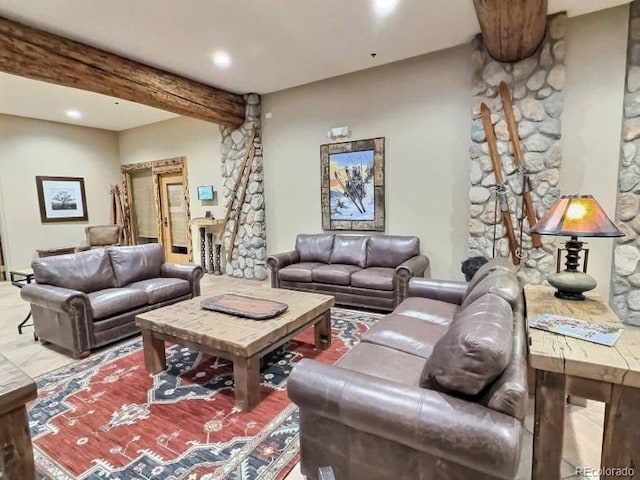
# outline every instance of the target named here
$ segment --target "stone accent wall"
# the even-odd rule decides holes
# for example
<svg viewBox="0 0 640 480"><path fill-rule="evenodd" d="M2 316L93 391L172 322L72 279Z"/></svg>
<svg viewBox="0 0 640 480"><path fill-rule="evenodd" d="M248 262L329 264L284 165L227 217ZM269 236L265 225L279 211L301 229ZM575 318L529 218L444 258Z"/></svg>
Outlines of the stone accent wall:
<svg viewBox="0 0 640 480"><path fill-rule="evenodd" d="M263 190L263 165L261 131L261 110L260 97L256 94L250 94L245 96L247 106L246 119L243 125L236 129L220 126L222 137L221 156L222 162L221 166L225 189L224 200L226 206L231 199L231 193L241 168L247 146L247 138L251 133L251 129L255 124L257 131L257 136L254 142L255 148L255 154L244 203L241 208L240 223L231 262L226 264L226 273L231 276L242 278L264 280L268 275L265 264L266 258L266 243L265 212ZM230 221L224 233L224 242L225 252L228 250L234 223Z"/></svg>
<svg viewBox="0 0 640 480"><path fill-rule="evenodd" d="M472 56L473 74L472 92L473 96L470 159L470 217L468 248L470 254L491 257L494 237L495 211L495 179L480 116L480 103L485 102L492 111L492 118L502 162L504 179L508 185L508 195L516 236L519 240L520 197L522 178L515 166L498 86L504 80L510 87L526 169L530 174L533 202L539 218L559 197L558 181L562 156L561 145L561 116L563 108L563 90L565 83L566 13L549 17L546 35L541 46L533 56L516 63L503 63L493 60L488 54L479 35L474 39ZM548 274L555 271L554 238L542 237L544 248L533 250L528 232L529 226L525 218L520 274L530 283L542 283ZM509 252L505 229L498 211L496 256L508 256Z"/></svg>
<svg viewBox="0 0 640 480"><path fill-rule="evenodd" d="M612 308L623 321L635 325L640 325L640 244L637 237L640 232L640 65L640 1L636 0L630 5L629 31L627 57L627 68L622 129L622 146L620 159L616 219L616 223L626 236L616 240L614 251L614 266L611 278Z"/></svg>

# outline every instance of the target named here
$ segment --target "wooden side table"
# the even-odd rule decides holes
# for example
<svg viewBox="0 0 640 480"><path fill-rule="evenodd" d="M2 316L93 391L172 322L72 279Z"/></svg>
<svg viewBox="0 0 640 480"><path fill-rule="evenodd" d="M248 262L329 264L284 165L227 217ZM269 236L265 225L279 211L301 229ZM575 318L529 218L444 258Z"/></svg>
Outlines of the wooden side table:
<svg viewBox="0 0 640 480"><path fill-rule="evenodd" d="M573 301L557 299L553 294L554 288L530 285L524 287L528 320L545 313L557 314L581 319L595 323L623 327L624 331L613 348L536 329L529 329L529 362L536 372L534 437L533 445L532 480L549 480L560 479L566 398L568 394L606 403L601 464L601 480L637 478L633 469L640 469L640 427L636 424L640 418L640 328L623 325L611 309L597 295L589 294L585 301ZM585 465L581 467L597 468L597 465Z"/></svg>
<svg viewBox="0 0 640 480"><path fill-rule="evenodd" d="M35 480L35 471L33 453L26 409L26 403L33 400L37 397L37 388L35 382L17 367L0 354L0 471L7 480L15 479L26 480Z"/></svg>

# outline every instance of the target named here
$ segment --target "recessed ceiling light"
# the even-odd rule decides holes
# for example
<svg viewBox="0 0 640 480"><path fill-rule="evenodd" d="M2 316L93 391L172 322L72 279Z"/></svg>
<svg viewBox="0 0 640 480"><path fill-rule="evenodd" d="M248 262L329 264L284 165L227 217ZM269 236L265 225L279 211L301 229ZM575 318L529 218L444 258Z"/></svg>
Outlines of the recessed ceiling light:
<svg viewBox="0 0 640 480"><path fill-rule="evenodd" d="M212 58L215 65L220 68L228 68L231 64L231 57L227 52L223 51L218 51L214 53Z"/></svg>
<svg viewBox="0 0 640 480"><path fill-rule="evenodd" d="M392 12L397 6L400 0L373 0L374 4L373 7L376 14L380 16L384 16Z"/></svg>
<svg viewBox="0 0 640 480"><path fill-rule="evenodd" d="M71 109L65 112L68 117L74 119L80 119L82 118L82 114L80 111Z"/></svg>

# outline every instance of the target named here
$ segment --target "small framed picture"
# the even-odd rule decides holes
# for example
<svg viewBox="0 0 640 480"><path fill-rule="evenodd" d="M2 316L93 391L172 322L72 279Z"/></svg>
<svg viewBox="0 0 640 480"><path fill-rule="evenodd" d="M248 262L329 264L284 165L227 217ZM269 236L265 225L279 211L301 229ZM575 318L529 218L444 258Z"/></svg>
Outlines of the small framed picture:
<svg viewBox="0 0 640 480"><path fill-rule="evenodd" d="M36 176L36 182L40 211L41 220L43 223L56 222L79 221L88 221L88 216L84 180L82 177L60 177Z"/></svg>
<svg viewBox="0 0 640 480"><path fill-rule="evenodd" d="M197 188L197 192L198 200L213 200L214 198L214 190L213 186L209 185L207 186L198 186Z"/></svg>

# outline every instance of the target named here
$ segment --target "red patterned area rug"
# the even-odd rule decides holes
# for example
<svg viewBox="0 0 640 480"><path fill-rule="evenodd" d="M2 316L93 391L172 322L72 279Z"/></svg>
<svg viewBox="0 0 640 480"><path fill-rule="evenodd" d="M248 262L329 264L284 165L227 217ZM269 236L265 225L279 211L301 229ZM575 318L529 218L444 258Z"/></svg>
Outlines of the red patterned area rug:
<svg viewBox="0 0 640 480"><path fill-rule="evenodd" d="M41 377L38 381L39 397L29 408L30 425L37 468L45 478L60 480L144 480L283 479L298 461L298 411L286 395L286 379L293 365L302 358L312 358L331 365L357 343L360 336L379 319L381 315L341 309L332 309L332 347L322 352L313 349L313 328L307 329L295 339L266 357L261 377L262 401L251 412L243 413L235 408L231 362L176 345L167 350L168 370L152 377L145 370L140 339L129 341Z"/></svg>

